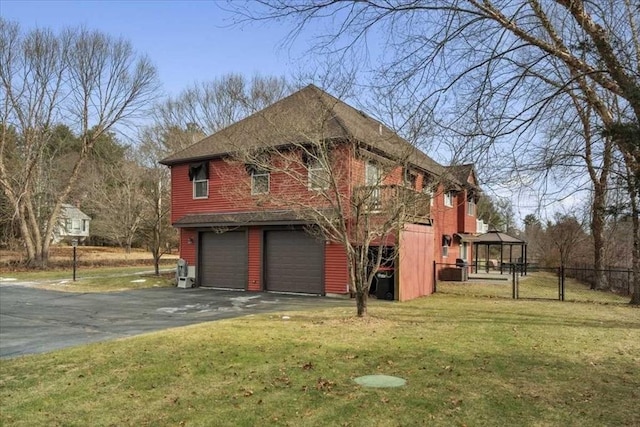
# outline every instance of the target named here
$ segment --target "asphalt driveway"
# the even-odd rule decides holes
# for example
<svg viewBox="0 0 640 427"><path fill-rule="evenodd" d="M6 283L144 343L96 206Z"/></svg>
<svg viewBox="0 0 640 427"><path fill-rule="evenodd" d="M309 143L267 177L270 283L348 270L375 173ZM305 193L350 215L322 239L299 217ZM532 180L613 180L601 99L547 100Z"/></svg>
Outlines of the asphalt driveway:
<svg viewBox="0 0 640 427"><path fill-rule="evenodd" d="M15 284L0 284L0 358L13 357L26 354L41 353L76 345L130 336L159 330L221 319L268 312L279 312L341 305L346 306L353 304L347 300L310 296L226 291L198 288L193 289L159 288L107 293L76 293L49 291Z"/></svg>

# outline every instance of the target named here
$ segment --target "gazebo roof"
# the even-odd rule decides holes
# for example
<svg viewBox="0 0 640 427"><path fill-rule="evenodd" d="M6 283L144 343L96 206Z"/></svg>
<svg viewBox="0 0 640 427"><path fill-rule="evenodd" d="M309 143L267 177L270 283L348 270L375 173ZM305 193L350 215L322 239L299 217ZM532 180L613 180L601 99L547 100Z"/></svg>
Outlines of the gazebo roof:
<svg viewBox="0 0 640 427"><path fill-rule="evenodd" d="M477 237L474 242L476 244L526 244L526 241L513 237L505 233L500 232L496 230L492 230Z"/></svg>

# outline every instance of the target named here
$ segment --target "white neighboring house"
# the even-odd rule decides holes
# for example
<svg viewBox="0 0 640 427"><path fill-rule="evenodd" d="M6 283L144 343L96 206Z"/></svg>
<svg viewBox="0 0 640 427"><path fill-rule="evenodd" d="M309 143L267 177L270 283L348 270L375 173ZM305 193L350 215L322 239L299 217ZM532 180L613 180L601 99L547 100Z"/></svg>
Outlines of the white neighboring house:
<svg viewBox="0 0 640 427"><path fill-rule="evenodd" d="M58 243L66 239L78 239L78 241L84 241L90 234L90 224L91 218L75 206L68 204L63 204L60 217L59 225L56 231L54 232L53 243Z"/></svg>

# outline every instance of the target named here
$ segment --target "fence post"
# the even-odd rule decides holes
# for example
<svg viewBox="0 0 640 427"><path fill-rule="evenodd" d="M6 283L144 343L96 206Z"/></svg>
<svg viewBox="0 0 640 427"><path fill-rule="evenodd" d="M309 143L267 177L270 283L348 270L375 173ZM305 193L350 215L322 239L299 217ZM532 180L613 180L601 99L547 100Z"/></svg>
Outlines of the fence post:
<svg viewBox="0 0 640 427"><path fill-rule="evenodd" d="M512 264L512 297L513 299L517 299L517 282L516 284L517 276L514 264L513 266Z"/></svg>
<svg viewBox="0 0 640 427"><path fill-rule="evenodd" d="M433 271L432 275L433 285L433 292L436 293L437 291L437 279L436 266L436 262L434 259L433 264Z"/></svg>
<svg viewBox="0 0 640 427"><path fill-rule="evenodd" d="M561 266L561 276L560 285L561 283L560 290L560 301L565 301L565 270L564 266Z"/></svg>

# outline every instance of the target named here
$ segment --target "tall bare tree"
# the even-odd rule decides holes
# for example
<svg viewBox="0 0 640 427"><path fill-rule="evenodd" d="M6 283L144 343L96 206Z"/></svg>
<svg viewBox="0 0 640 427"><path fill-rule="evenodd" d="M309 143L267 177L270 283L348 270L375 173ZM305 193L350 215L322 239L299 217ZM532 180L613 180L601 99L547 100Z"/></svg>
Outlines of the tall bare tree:
<svg viewBox="0 0 640 427"><path fill-rule="evenodd" d="M167 147L184 146L192 144L195 140L200 139L200 132L190 127L183 131L173 128L168 131L156 126L142 129L136 153L137 162L142 172L140 192L138 196L143 206L141 218L141 237L153 257L155 274L160 275L160 261L162 256L177 246L177 234L170 221L171 191L170 173L167 168L158 164L158 160L166 156L169 152ZM169 143L169 139L173 141L173 144Z"/></svg>
<svg viewBox="0 0 640 427"><path fill-rule="evenodd" d="M194 136L201 132L202 137L221 129L269 105L285 96L289 91L288 84L283 77L257 75L249 79L240 74L228 74L214 80L195 84L185 89L175 97L171 97L158 104L154 109L154 125L168 131L172 129L184 130ZM180 138L166 139L166 144L173 144L168 151L175 151L186 146L176 146ZM182 141L188 145L196 141Z"/></svg>
<svg viewBox="0 0 640 427"><path fill-rule="evenodd" d="M420 94L420 102L430 104L442 128L459 137L466 149L477 157L479 165L492 162L492 158L512 159L501 164L507 167L522 164L518 160L533 149L546 120L553 114L553 100L570 93L591 111L603 128L611 133L616 149L621 152L633 176L637 175L640 158L639 139L625 137L630 133L638 136L640 127L640 5L629 0L582 1L566 0L531 0L514 2L503 0L437 0L353 1L265 0L257 7L240 4L233 6L241 20L289 20L293 22L292 39L306 29L313 30L315 21L322 20L335 26L335 31L316 37L318 51L344 54L362 48L369 34L382 29L386 35L387 51L380 68L383 81L391 87L409 87L412 92ZM640 258L634 262L635 295L640 294ZM615 104L622 106L614 110L610 106Z"/></svg>
<svg viewBox="0 0 640 427"><path fill-rule="evenodd" d="M92 189L90 206L96 215L91 225L94 234L116 243L129 253L142 225L145 205L141 196L146 171L133 158L125 159L102 172L102 178L96 182Z"/></svg>
<svg viewBox="0 0 640 427"><path fill-rule="evenodd" d="M18 223L25 247L29 264L33 266L46 266L52 235L57 224L61 207L81 178L80 171L100 136L137 115L154 96L157 88L155 70L146 57L137 54L127 41L112 38L99 32L82 29L70 29L57 34L45 29L37 29L23 33L17 24L0 19L0 121L3 125L0 143L0 186ZM46 169L46 151L52 139L52 130L57 123L64 123L79 136L80 144L68 175L46 208L47 214L40 216L37 195L40 187L48 185L42 178ZM19 138L15 145L10 144L7 134L9 127L14 128Z"/></svg>

